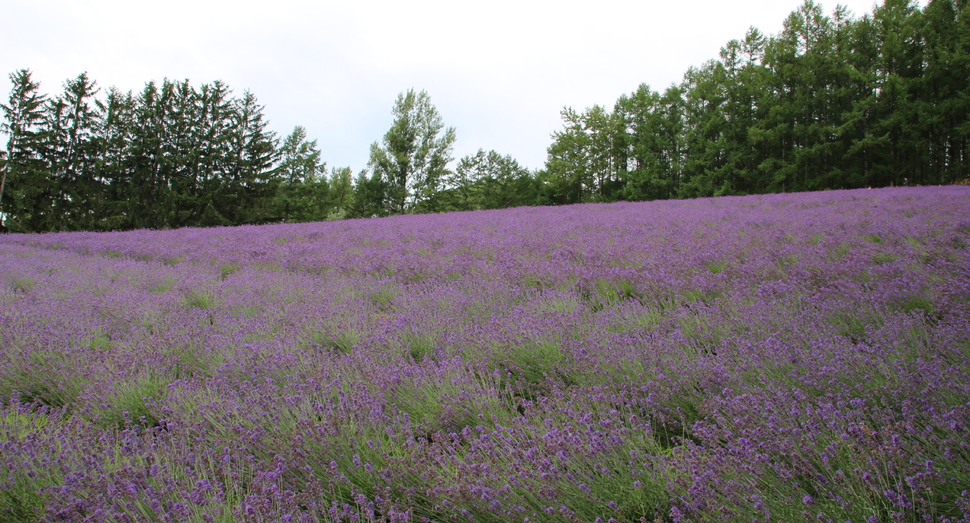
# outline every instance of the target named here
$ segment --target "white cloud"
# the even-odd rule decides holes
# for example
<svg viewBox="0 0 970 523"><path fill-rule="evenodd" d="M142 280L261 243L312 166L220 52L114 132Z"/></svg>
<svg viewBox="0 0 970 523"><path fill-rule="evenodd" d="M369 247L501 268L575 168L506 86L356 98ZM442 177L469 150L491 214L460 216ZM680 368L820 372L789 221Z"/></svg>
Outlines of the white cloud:
<svg viewBox="0 0 970 523"><path fill-rule="evenodd" d="M488 3L447 0L381 0L304 2L297 0L240 1L184 0L149 2L127 0L33 0L29 2L5 2L0 9L0 73L30 68L46 93L58 93L63 81L85 71L102 86L138 91L148 80L189 79L196 85L222 79L239 94L248 89L264 104L273 128L283 136L300 124L319 142L325 158L331 166L351 165L356 171L366 166L369 144L380 139L391 123L390 110L398 93L409 88L426 89L448 125L458 128L457 157L481 147L512 155L529 167L541 167L552 132L560 127L559 110L564 106L611 105L619 95L635 90L641 82L660 90L679 80L688 67L716 57L720 47L753 26L771 34L780 30L785 17L802 3L798 0L761 0L676 2L605 0L596 3L565 0L496 0ZM870 11L874 0L842 1L859 16ZM7 99L10 83L0 80L0 98Z"/></svg>

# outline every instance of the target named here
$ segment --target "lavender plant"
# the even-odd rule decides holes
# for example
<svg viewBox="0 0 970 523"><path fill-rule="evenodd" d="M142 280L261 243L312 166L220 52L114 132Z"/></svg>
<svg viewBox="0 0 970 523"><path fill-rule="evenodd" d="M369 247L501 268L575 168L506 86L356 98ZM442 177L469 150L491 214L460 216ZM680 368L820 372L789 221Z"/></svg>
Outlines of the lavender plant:
<svg viewBox="0 0 970 523"><path fill-rule="evenodd" d="M3 521L213 522L462 521L570 522L711 521L970 521L970 194L964 187L925 187L454 213L321 223L106 233L71 233L0 236L0 516Z"/></svg>

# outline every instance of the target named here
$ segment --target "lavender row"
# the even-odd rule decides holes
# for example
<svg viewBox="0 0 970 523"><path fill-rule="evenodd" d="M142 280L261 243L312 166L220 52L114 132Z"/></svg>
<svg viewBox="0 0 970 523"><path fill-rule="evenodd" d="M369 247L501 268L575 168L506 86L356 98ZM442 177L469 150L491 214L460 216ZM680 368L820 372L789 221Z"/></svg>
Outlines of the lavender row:
<svg viewBox="0 0 970 523"><path fill-rule="evenodd" d="M0 245L0 519L18 521L795 521L970 521L970 189L937 187L522 209L254 227L3 236Z"/></svg>

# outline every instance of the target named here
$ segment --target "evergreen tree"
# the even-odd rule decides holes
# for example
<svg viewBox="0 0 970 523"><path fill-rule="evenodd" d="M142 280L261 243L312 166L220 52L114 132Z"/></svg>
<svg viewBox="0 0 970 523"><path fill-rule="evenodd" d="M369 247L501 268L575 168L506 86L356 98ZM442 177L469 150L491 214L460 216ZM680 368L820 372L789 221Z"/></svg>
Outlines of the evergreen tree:
<svg viewBox="0 0 970 523"><path fill-rule="evenodd" d="M46 152L47 137L44 127L44 121L47 97L39 93L39 84L33 81L29 70L23 69L9 75L12 87L7 104L0 104L4 114L4 121L0 131L8 137L5 160L2 165L3 171L0 177L0 215L3 227L8 231L27 232L55 230L56 225L53 220L53 191L50 181L50 165Z"/></svg>
<svg viewBox="0 0 970 523"><path fill-rule="evenodd" d="M480 148L475 155L468 155L459 160L455 171L446 180L448 187L447 203L449 210L462 211L468 211L482 208L476 189L476 185L485 175L484 165L486 153Z"/></svg>
<svg viewBox="0 0 970 523"><path fill-rule="evenodd" d="M360 172L354 181L353 198L347 213L347 218L362 218L383 217L388 215L388 200L389 184L381 173L375 172L369 176L366 169Z"/></svg>
<svg viewBox="0 0 970 523"><path fill-rule="evenodd" d="M131 219L130 225L134 228L145 228L158 229L170 226L174 212L175 204L171 189L169 171L169 160L165 148L165 91L160 89L153 80L147 84L134 100L134 110L132 115L130 143L126 157L129 185L129 203L126 213Z"/></svg>
<svg viewBox="0 0 970 523"><path fill-rule="evenodd" d="M187 160L184 179L186 185L179 191L183 215L188 211L188 216L182 223L196 225L212 225L230 222L217 211L214 203L225 191L223 184L226 179L225 173L232 169L234 129L236 124L236 102L232 97L230 88L219 80L209 84L204 84L191 92L191 118L188 138L195 144L193 152L183 157Z"/></svg>
<svg viewBox="0 0 970 523"><path fill-rule="evenodd" d="M553 142L547 150L547 159L543 175L543 181L548 187L549 196L554 204L571 204L588 201L592 184L590 173L590 140L583 127L581 115L571 108L564 108L561 112L561 117L564 123L564 129L553 133Z"/></svg>
<svg viewBox="0 0 970 523"><path fill-rule="evenodd" d="M130 154L133 116L135 112L135 100L131 93L122 93L115 88L111 88L105 100L97 102L102 121L98 127L98 139L102 153L97 162L97 172L102 181L103 192L102 199L95 207L96 211L95 222L92 228L99 230L109 230L126 229L133 227L131 215L128 208L131 194Z"/></svg>
<svg viewBox="0 0 970 523"><path fill-rule="evenodd" d="M235 100L232 127L230 134L230 154L228 168L222 173L223 177L220 184L220 199L213 201L214 208L232 224L262 223L269 217L272 196L276 193L279 183L275 176L274 166L278 159L278 140L274 132L267 130L268 123L264 121L263 106L257 104L255 96L247 90L241 99Z"/></svg>
<svg viewBox="0 0 970 523"><path fill-rule="evenodd" d="M544 174L555 203L565 204L592 201L615 201L621 192L623 183L621 172L625 172L628 162L626 145L622 135L623 122L622 117L597 104L581 113L567 107L562 110L561 115L564 122L564 129L553 134L554 141L548 150L548 158Z"/></svg>
<svg viewBox="0 0 970 523"><path fill-rule="evenodd" d="M53 205L54 218L58 229L81 230L96 227L96 217L104 188L104 181L98 170L98 162L103 153L98 128L103 119L94 98L99 90L84 72L75 79L65 83L63 94L50 102L47 108L45 118L46 135L48 140L46 151L50 164L50 182L54 192Z"/></svg>
<svg viewBox="0 0 970 523"><path fill-rule="evenodd" d="M954 183L970 179L970 2L962 6L950 0L933 0L924 9L919 32L922 37L925 67L918 81L915 112L919 126L917 133L926 139L925 172L914 179L918 183Z"/></svg>
<svg viewBox="0 0 970 523"><path fill-rule="evenodd" d="M649 200L675 197L680 176L682 123L680 107L682 103L679 87L673 86L662 95L652 90L646 85L642 85L633 94L623 95L615 102L614 113L619 121L620 139L625 152L619 175L624 182L620 198L630 200Z"/></svg>
<svg viewBox="0 0 970 523"><path fill-rule="evenodd" d="M502 156L494 150L486 152L480 148L475 154L463 157L459 162L455 172L447 178L448 189L446 199L447 210L465 211L483 209L497 209L534 204L536 190L532 174L509 155Z"/></svg>
<svg viewBox="0 0 970 523"><path fill-rule="evenodd" d="M276 175L279 179L279 186L274 202L274 217L285 222L300 222L320 220L324 219L328 213L329 184L326 175L326 164L321 161L321 153L318 148L316 140L308 141L305 128L298 126L282 142L280 148L280 162Z"/></svg>
<svg viewBox="0 0 970 523"><path fill-rule="evenodd" d="M728 101L727 84L727 74L722 63L712 59L702 67L689 69L681 86L686 93L684 107L684 145L686 157L681 175L679 195L683 197L694 197L730 194L733 190L726 163L727 134L729 125L724 107Z"/></svg>
<svg viewBox="0 0 970 523"><path fill-rule="evenodd" d="M922 43L916 35L920 14L911 0L887 0L874 11L873 20L878 28L877 35L880 50L876 79L877 102L876 106L877 118L874 124L876 134L887 137L880 174L879 185L902 185L904 178L912 179L918 176L925 160L919 152L919 144L915 141L918 131L918 115L914 111L916 79L922 75L923 61Z"/></svg>

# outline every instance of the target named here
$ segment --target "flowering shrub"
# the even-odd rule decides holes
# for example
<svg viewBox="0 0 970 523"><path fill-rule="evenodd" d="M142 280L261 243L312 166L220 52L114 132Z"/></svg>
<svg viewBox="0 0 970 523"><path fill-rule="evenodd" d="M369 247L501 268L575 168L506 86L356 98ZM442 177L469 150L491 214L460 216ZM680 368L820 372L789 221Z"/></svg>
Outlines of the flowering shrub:
<svg viewBox="0 0 970 523"><path fill-rule="evenodd" d="M925 187L507 210L258 227L1 236L0 254L0 521L222 522L239 521L619 521L970 521L970 192L964 187Z"/></svg>

